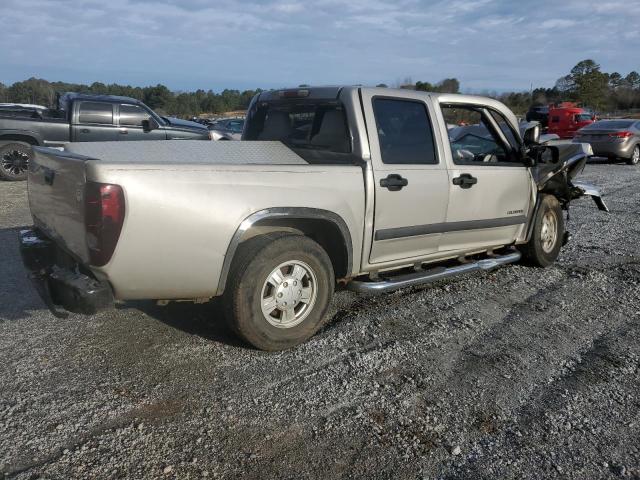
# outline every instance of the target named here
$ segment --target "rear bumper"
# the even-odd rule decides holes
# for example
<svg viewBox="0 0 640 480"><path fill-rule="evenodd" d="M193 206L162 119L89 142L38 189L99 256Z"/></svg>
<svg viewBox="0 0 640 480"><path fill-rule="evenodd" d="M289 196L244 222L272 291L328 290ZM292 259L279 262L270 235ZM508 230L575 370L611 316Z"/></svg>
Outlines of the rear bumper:
<svg viewBox="0 0 640 480"><path fill-rule="evenodd" d="M614 157L627 158L631 157L634 145L632 142L616 143L611 142L603 143L593 142L591 144L595 157Z"/></svg>
<svg viewBox="0 0 640 480"><path fill-rule="evenodd" d="M63 317L67 315L59 307L70 312L86 314L93 314L102 309L112 306L114 301L112 290L107 282L100 281L88 274L82 273L80 265L61 252L52 241L35 229L20 231L20 249L23 262L36 289L51 312L58 317Z"/></svg>

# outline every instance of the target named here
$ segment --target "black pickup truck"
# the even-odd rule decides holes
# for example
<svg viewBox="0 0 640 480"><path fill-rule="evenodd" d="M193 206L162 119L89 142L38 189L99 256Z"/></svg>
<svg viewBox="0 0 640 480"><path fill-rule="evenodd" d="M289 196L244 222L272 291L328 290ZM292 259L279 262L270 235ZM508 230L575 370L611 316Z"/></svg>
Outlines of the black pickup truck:
<svg viewBox="0 0 640 480"><path fill-rule="evenodd" d="M211 140L212 136L206 127L198 123L160 116L140 101L132 98L116 96L67 93L59 96L57 108L45 110L37 108L21 107L0 108L0 179L9 180L25 180L31 154L31 146L60 146L70 142L194 139Z"/></svg>

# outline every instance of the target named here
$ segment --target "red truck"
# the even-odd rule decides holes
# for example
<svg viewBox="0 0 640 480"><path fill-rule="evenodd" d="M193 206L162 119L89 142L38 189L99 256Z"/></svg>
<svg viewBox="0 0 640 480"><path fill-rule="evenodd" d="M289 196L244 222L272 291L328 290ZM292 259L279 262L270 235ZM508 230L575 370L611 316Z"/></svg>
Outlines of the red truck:
<svg viewBox="0 0 640 480"><path fill-rule="evenodd" d="M548 131L549 134L556 134L561 138L565 139L574 137L577 130L594 122L595 120L595 115L574 103L568 102L562 102L562 103L550 106L549 110Z"/></svg>

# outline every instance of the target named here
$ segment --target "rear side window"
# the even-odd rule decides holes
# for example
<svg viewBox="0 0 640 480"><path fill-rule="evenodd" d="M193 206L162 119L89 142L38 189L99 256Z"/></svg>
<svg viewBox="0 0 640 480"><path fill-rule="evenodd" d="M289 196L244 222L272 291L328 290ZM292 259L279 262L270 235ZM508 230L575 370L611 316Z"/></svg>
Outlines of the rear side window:
<svg viewBox="0 0 640 480"><path fill-rule="evenodd" d="M79 109L79 122L82 123L98 124L113 125L113 108L112 104L99 102L81 102Z"/></svg>
<svg viewBox="0 0 640 480"><path fill-rule="evenodd" d="M306 160L312 163L353 163L351 152L351 138L345 112L341 103L333 101L293 99L284 101L266 102L258 105L250 111L246 121L243 140L280 141L289 147Z"/></svg>
<svg viewBox="0 0 640 480"><path fill-rule="evenodd" d="M151 117L144 109L136 105L124 104L120 104L120 115L119 124L122 126L142 126L142 121L147 120Z"/></svg>
<svg viewBox="0 0 640 480"><path fill-rule="evenodd" d="M436 155L431 122L425 104L421 102L383 98L374 98L373 105L383 164L437 164L438 160Z"/></svg>

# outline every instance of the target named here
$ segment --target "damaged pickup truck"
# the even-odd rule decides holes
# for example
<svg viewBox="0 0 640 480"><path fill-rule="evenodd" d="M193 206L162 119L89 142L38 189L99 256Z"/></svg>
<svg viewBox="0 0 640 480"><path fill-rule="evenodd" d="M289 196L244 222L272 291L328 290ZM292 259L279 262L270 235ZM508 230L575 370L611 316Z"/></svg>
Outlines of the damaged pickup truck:
<svg viewBox="0 0 640 480"><path fill-rule="evenodd" d="M564 218L571 202L585 195L593 197L601 210L607 210L596 187L574 181L592 152L588 144L540 145L538 124L530 124L521 135L515 115L497 100L473 96L356 87L292 89L260 93L250 104L242 142L162 142L69 144L64 152L38 146L29 168L29 201L35 227L20 234L23 259L47 305L57 316L69 311L91 314L117 300L139 299L204 301L221 295L229 324L242 338L257 348L269 350L287 349L308 339L323 325L336 286L360 292L382 292L431 282L466 273L485 270L521 260L542 267L552 264L569 237Z"/></svg>

